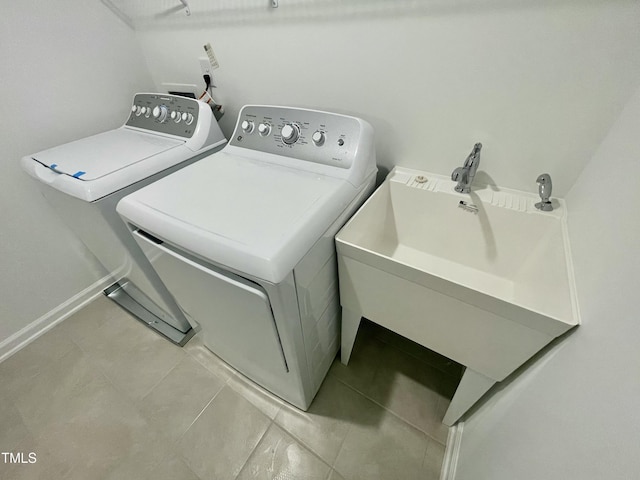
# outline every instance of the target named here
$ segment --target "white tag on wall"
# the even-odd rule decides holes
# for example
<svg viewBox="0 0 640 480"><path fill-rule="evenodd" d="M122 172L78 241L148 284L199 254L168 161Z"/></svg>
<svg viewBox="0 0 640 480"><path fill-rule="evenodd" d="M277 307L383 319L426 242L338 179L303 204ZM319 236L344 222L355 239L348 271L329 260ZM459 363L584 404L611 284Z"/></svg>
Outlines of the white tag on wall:
<svg viewBox="0 0 640 480"><path fill-rule="evenodd" d="M212 47L210 43L208 43L204 45L204 49L207 54L212 70L219 68L219 64L215 55L213 51Z"/></svg>

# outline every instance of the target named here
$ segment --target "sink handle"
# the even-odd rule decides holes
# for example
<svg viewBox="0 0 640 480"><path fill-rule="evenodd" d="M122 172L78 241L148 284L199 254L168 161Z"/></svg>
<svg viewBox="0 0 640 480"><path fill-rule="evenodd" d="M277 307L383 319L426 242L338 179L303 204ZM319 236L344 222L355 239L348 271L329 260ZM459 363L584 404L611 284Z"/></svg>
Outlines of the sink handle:
<svg viewBox="0 0 640 480"><path fill-rule="evenodd" d="M538 183L539 194L541 198L541 202L536 203L535 207L543 211L552 211L553 209L550 198L552 191L552 181L550 176L548 173L544 173L539 175L536 181L537 185Z"/></svg>

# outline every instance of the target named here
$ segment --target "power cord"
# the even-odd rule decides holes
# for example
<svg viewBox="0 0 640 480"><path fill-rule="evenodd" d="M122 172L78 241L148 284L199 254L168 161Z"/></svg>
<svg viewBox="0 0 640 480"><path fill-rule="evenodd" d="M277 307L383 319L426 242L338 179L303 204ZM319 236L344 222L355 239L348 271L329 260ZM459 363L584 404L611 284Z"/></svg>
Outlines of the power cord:
<svg viewBox="0 0 640 480"><path fill-rule="evenodd" d="M222 105L218 104L218 103L214 98L211 92L211 76L208 74L204 74L203 79L205 83L205 90L199 98L199 100L205 101L211 108L217 121L224 115L224 109Z"/></svg>

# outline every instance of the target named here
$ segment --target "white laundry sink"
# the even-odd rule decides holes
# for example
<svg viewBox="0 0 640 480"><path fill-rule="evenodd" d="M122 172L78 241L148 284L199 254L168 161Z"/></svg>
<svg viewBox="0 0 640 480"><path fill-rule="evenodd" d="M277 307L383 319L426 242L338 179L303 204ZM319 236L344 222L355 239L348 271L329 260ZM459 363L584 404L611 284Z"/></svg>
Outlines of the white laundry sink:
<svg viewBox="0 0 640 480"><path fill-rule="evenodd" d="M336 237L340 278L340 292L343 313L342 362L348 362L361 317L365 317L468 367L443 422L451 425L496 382L501 381L552 340L580 323L566 225L566 207L562 200L553 199L554 211L542 213L533 206L540 199L537 195L493 187L480 187L465 195L454 191L455 182L443 176L396 167L383 183Z"/></svg>

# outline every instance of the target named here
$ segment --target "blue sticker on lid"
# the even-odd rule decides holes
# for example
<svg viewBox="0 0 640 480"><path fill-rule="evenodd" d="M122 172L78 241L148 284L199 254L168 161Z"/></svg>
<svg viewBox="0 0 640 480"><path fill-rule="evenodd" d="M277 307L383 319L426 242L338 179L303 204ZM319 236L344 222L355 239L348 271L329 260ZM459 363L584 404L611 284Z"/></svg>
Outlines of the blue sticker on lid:
<svg viewBox="0 0 640 480"><path fill-rule="evenodd" d="M85 174L87 172L81 171L76 172L73 176L75 178L79 178L80 176Z"/></svg>

